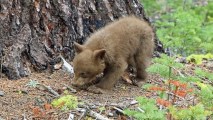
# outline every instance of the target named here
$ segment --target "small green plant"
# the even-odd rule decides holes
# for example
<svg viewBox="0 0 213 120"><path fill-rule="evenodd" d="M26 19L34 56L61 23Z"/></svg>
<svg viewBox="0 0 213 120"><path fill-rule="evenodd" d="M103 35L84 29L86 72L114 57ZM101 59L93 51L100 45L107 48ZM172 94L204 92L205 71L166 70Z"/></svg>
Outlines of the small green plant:
<svg viewBox="0 0 213 120"><path fill-rule="evenodd" d="M203 78L201 77L207 78L211 81L213 81L213 73L208 72L201 69L200 68L196 68L195 71L195 73L197 76Z"/></svg>
<svg viewBox="0 0 213 120"><path fill-rule="evenodd" d="M138 110L130 110L128 109L124 111L124 115L125 114L129 116L131 116L139 120L164 120L166 119L165 114L166 116L166 112L163 110L159 110L157 106L156 105L156 101L154 99L150 99L143 97L138 97L137 100L139 103L139 105Z"/></svg>
<svg viewBox="0 0 213 120"><path fill-rule="evenodd" d="M144 88L148 90L157 91L160 98L156 99L158 105L164 106L166 107L170 106L169 109L169 113L171 114L170 118L181 119L187 119L192 120L195 118L205 118L210 115L212 115L212 112L210 112L213 108L213 102L212 104L213 94L213 88L212 86L207 84L201 83L202 79L207 79L212 80L212 73L196 68L194 72L196 76L189 75L185 75L182 73L180 73L180 70L183 70L183 65L180 65L180 63L176 63L174 59L174 58L163 55L162 56L161 58L156 58L153 60L154 64L148 68L148 72L149 72L161 75L160 76L165 78L165 84L160 86L152 86L148 83ZM185 107L181 108L177 107L174 106L177 101L180 101L176 98L180 98L185 99L185 98L187 94L190 94L196 96L199 100L200 103L195 105L188 104L189 107ZM196 85L201 89L191 89L194 87L190 85ZM168 95L167 96L168 93L173 93ZM173 73L175 72L176 74Z"/></svg>
<svg viewBox="0 0 213 120"><path fill-rule="evenodd" d="M187 61L190 62L194 62L196 64L201 64L204 59L206 60L213 59L213 54L209 53L207 54L203 55L205 54L193 54L187 57Z"/></svg>
<svg viewBox="0 0 213 120"><path fill-rule="evenodd" d="M207 1L207 4L197 4L201 1L193 0L141 0L143 5L146 11L156 27L157 33L158 38L163 42L164 47L169 49L169 51L172 55L177 54L183 56L188 56L187 59L190 63L201 64L203 60L207 60L212 59L213 44L213 1ZM158 74L165 79L163 84L159 86L147 84L144 88L148 90L152 90L158 93L159 98L155 99L157 104L163 106L167 109L168 107L168 115L171 114L171 116L167 116L168 120L174 118L179 120L180 119L186 120L203 119L211 119L213 116L212 109L213 111L213 105L212 101L213 89L212 85L206 83L212 83L213 79L213 74L207 71L197 68L193 72L195 74L190 74L184 73L184 70L188 70L187 68L183 68L183 64L176 63L174 57L169 57L165 55L162 55L161 58L156 58L152 61L155 63L146 70L151 73ZM185 102L181 99L185 100L185 96L189 94L192 95L197 102L189 103L185 106L186 105L176 105L177 102ZM135 116L136 113L133 112Z"/></svg>
<svg viewBox="0 0 213 120"><path fill-rule="evenodd" d="M141 0L141 1L145 8L145 12L150 16L153 16L159 14L161 12L163 12L163 6L165 9L165 4L164 3L166 2L162 2L154 0Z"/></svg>
<svg viewBox="0 0 213 120"><path fill-rule="evenodd" d="M166 119L165 116L167 112L167 118L171 119L173 118L178 119L186 119L190 120L199 119L203 119L207 118L207 116L211 118L213 106L213 88L211 85L205 84L201 82L203 78L211 80L212 74L206 71L199 69L195 69L195 76L190 75L186 75L180 72L180 70L183 70L183 64L175 62L174 57L170 57L165 55L161 55L161 58L154 58L154 64L149 67L147 71L151 73L159 74L160 76L165 78L163 85L157 86L159 85L146 84L143 88L147 90L157 92L159 97L155 100L142 97L137 98L138 102L139 102L139 106L138 110L125 110L125 114L133 117L140 120L147 119L157 119L155 114L155 112L159 112L158 119ZM191 104L180 106L181 105L176 106L176 103L186 99L186 96L189 94L193 96L197 96L199 103L195 104ZM164 111L159 110L156 105L158 105L164 108ZM200 88L198 89L194 88L194 84ZM166 112L165 109L169 110Z"/></svg>
<svg viewBox="0 0 213 120"><path fill-rule="evenodd" d="M35 88L38 84L39 86L39 82L35 80L29 80L31 81L27 83L26 86L33 87Z"/></svg>
<svg viewBox="0 0 213 120"><path fill-rule="evenodd" d="M197 84L200 89L200 90L197 91L197 95L198 95L201 102L202 102L206 109L211 110L213 109L213 87L210 85L199 82L195 83Z"/></svg>
<svg viewBox="0 0 213 120"><path fill-rule="evenodd" d="M182 96L183 98L186 94L186 87L183 88L185 89L181 91L178 89L184 85L187 86L187 84L185 83L181 83L180 81L176 80L175 79L182 76L179 75L174 72L178 70L176 69L181 69L183 68L183 64L175 62L175 61L174 57L170 57L162 53L161 58L156 58L152 61L154 61L154 64L150 66L147 70L148 72L158 74L166 79L165 82L166 83L165 85L169 87L165 87L162 89L166 89L164 91L160 90L160 94L159 92L160 98L166 98L163 96L167 96L165 95L165 91L171 92L175 94L174 95L180 94L178 95L180 96L182 94L181 98ZM172 102L175 102L175 98L177 98L174 96L172 100ZM167 100L169 101L170 99L169 95ZM159 91L159 89L157 90L156 88L156 91Z"/></svg>
<svg viewBox="0 0 213 120"><path fill-rule="evenodd" d="M102 106L97 109L101 112L100 113L106 110L107 109L103 106Z"/></svg>
<svg viewBox="0 0 213 120"><path fill-rule="evenodd" d="M155 73L159 74L163 77L169 79L174 78L175 74L174 76L173 72L175 69L179 69L183 68L183 65L180 63L175 62L175 59L172 57L170 57L164 54L161 54L161 58L156 58L152 61L156 64L154 64L147 69L147 71L151 73Z"/></svg>
<svg viewBox="0 0 213 120"><path fill-rule="evenodd" d="M64 111L68 110L73 109L77 107L78 103L77 97L70 95L67 95L63 96L57 99L53 100L51 104L54 106L52 107L56 107L61 109L62 110L66 110Z"/></svg>
<svg viewBox="0 0 213 120"><path fill-rule="evenodd" d="M157 31L157 35L158 35L160 39L166 47L172 48L172 52L177 53L184 55L187 55L195 51L199 51L201 49L193 46L195 46L199 45L202 41L200 37L197 34L200 29L202 24L202 20L199 15L198 15L193 11L187 11L181 8L178 8L176 12L172 13L168 16L165 16L165 18L169 17L168 19L164 19L164 21L157 21L156 24L159 28L160 27Z"/></svg>
<svg viewBox="0 0 213 120"><path fill-rule="evenodd" d="M170 113L173 117L174 118L178 120L205 120L207 116L211 115L212 113L211 111L205 110L204 106L201 103L194 106L190 106L189 108L177 108L173 106L171 106L169 107L169 111Z"/></svg>
<svg viewBox="0 0 213 120"><path fill-rule="evenodd" d="M184 56L187 56L194 53L195 54L211 52L213 51L213 35L212 37L213 31L213 1L208 1L208 4L204 5L199 5L195 2L197 1L189 0L141 0L143 5L144 5L146 13L148 13L149 17L151 17L154 22L154 23L157 28L157 35L159 38L163 43L165 47L169 48L172 53L176 53L180 54Z"/></svg>

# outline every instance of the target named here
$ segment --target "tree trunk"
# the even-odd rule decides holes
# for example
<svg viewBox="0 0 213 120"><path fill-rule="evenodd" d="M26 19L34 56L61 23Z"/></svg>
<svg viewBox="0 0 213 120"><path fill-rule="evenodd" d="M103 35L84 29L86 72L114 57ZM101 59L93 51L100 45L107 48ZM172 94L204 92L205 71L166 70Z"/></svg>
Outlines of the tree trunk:
<svg viewBox="0 0 213 120"><path fill-rule="evenodd" d="M125 16L132 14L136 15L143 19L149 21L145 15L143 6L139 2L139 0L1 0L0 3L0 61L2 73L3 71L9 79L17 79L21 77L28 76L34 70L40 71L46 69L50 66L55 64L57 55L63 50L65 54L63 54L67 59L72 60L74 56L73 41L76 41L82 44L87 36L88 36L97 29L103 27L107 23L112 21L120 17ZM162 44L156 39L156 51L161 52L163 51ZM68 51L64 48L69 48L69 51Z"/></svg>

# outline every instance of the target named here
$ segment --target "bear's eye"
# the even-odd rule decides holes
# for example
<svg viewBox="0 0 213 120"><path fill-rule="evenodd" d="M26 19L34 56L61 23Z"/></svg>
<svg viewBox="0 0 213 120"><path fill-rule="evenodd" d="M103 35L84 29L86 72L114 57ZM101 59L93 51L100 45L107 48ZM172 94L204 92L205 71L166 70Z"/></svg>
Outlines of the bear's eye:
<svg viewBox="0 0 213 120"><path fill-rule="evenodd" d="M88 73L87 72L84 72L80 73L80 76L83 78L87 78L88 77Z"/></svg>

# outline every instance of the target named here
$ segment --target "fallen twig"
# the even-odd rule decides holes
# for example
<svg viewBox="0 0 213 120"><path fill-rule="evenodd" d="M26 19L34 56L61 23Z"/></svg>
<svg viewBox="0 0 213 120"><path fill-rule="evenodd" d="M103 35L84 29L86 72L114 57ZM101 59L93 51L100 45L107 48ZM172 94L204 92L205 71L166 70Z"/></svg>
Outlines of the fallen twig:
<svg viewBox="0 0 213 120"><path fill-rule="evenodd" d="M140 112L145 113L145 111L139 107L136 108L140 111Z"/></svg>
<svg viewBox="0 0 213 120"><path fill-rule="evenodd" d="M88 110L88 114L92 117L93 117L99 120L111 120L107 118L96 112L91 110Z"/></svg>
<svg viewBox="0 0 213 120"><path fill-rule="evenodd" d="M54 97L59 97L60 95L49 86L44 85L39 83L39 85L40 85L46 89L47 90L54 95L56 96Z"/></svg>
<svg viewBox="0 0 213 120"><path fill-rule="evenodd" d="M78 120L82 120L87 114L88 110L86 109L82 109L84 110L80 110L83 112L79 118L78 119Z"/></svg>
<svg viewBox="0 0 213 120"><path fill-rule="evenodd" d="M119 108L115 107L112 108L114 109L123 114L124 114L124 111Z"/></svg>
<svg viewBox="0 0 213 120"><path fill-rule="evenodd" d="M84 119L82 118L88 114L90 116L99 120L111 120L109 119L104 116L103 116L100 114L92 110L87 106L82 106L85 108L77 108L78 111L83 112L79 118L78 120Z"/></svg>
<svg viewBox="0 0 213 120"><path fill-rule="evenodd" d="M77 92L76 89L73 88L65 84L62 84L67 87L67 89L71 91L72 93L76 93Z"/></svg>
<svg viewBox="0 0 213 120"><path fill-rule="evenodd" d="M71 112L70 112L68 120L74 120L74 114Z"/></svg>
<svg viewBox="0 0 213 120"><path fill-rule="evenodd" d="M28 120L26 118L25 111L23 115L22 113L23 119L24 120ZM1 119L0 118L0 120L1 120Z"/></svg>

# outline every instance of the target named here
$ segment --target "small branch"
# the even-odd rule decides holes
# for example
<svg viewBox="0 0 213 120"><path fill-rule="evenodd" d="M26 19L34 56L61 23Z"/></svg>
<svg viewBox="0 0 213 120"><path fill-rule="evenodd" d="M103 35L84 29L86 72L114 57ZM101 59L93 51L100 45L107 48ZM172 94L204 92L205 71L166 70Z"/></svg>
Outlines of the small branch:
<svg viewBox="0 0 213 120"><path fill-rule="evenodd" d="M68 120L74 120L74 114L71 112L70 112Z"/></svg>
<svg viewBox="0 0 213 120"><path fill-rule="evenodd" d="M123 114L124 114L124 111L119 108L115 107L112 108L114 109Z"/></svg>
<svg viewBox="0 0 213 120"><path fill-rule="evenodd" d="M60 95L49 86L46 86L42 84L38 84L42 86L47 90L54 95L56 96L54 97L59 97Z"/></svg>
<svg viewBox="0 0 213 120"><path fill-rule="evenodd" d="M174 96L172 100L172 104L174 104L176 100L177 95L176 95L179 88L177 85L175 88Z"/></svg>
<svg viewBox="0 0 213 120"><path fill-rule="evenodd" d="M181 99L184 100L184 98L176 95L170 92L166 92L167 94L172 95Z"/></svg>
<svg viewBox="0 0 213 120"><path fill-rule="evenodd" d="M139 107L136 108L141 112L144 113L146 112Z"/></svg>
<svg viewBox="0 0 213 120"><path fill-rule="evenodd" d="M90 116L96 118L100 120L111 120L107 118L96 112L91 110L89 110L88 113Z"/></svg>
<svg viewBox="0 0 213 120"><path fill-rule="evenodd" d="M100 114L90 109L89 106L85 105L87 106L81 106L84 108L77 108L78 111L83 112L78 120L84 119L82 118L87 115L88 115L99 120L111 120L109 119L104 116L103 116Z"/></svg>
<svg viewBox="0 0 213 120"><path fill-rule="evenodd" d="M79 118L77 119L80 120L81 120L87 115L88 109L82 109L81 111L83 112Z"/></svg>
<svg viewBox="0 0 213 120"><path fill-rule="evenodd" d="M72 93L76 93L77 92L76 89L73 88L65 84L62 84L67 87L67 89L71 91Z"/></svg>
<svg viewBox="0 0 213 120"><path fill-rule="evenodd" d="M172 68L173 67L169 66L169 80L171 80L171 76ZM171 91L171 85L169 81L168 89L169 87L169 91ZM168 96L167 100L169 101L170 99L170 94L168 94Z"/></svg>
<svg viewBox="0 0 213 120"><path fill-rule="evenodd" d="M27 120L26 117L25 111L23 115L22 113L23 119L23 120Z"/></svg>

